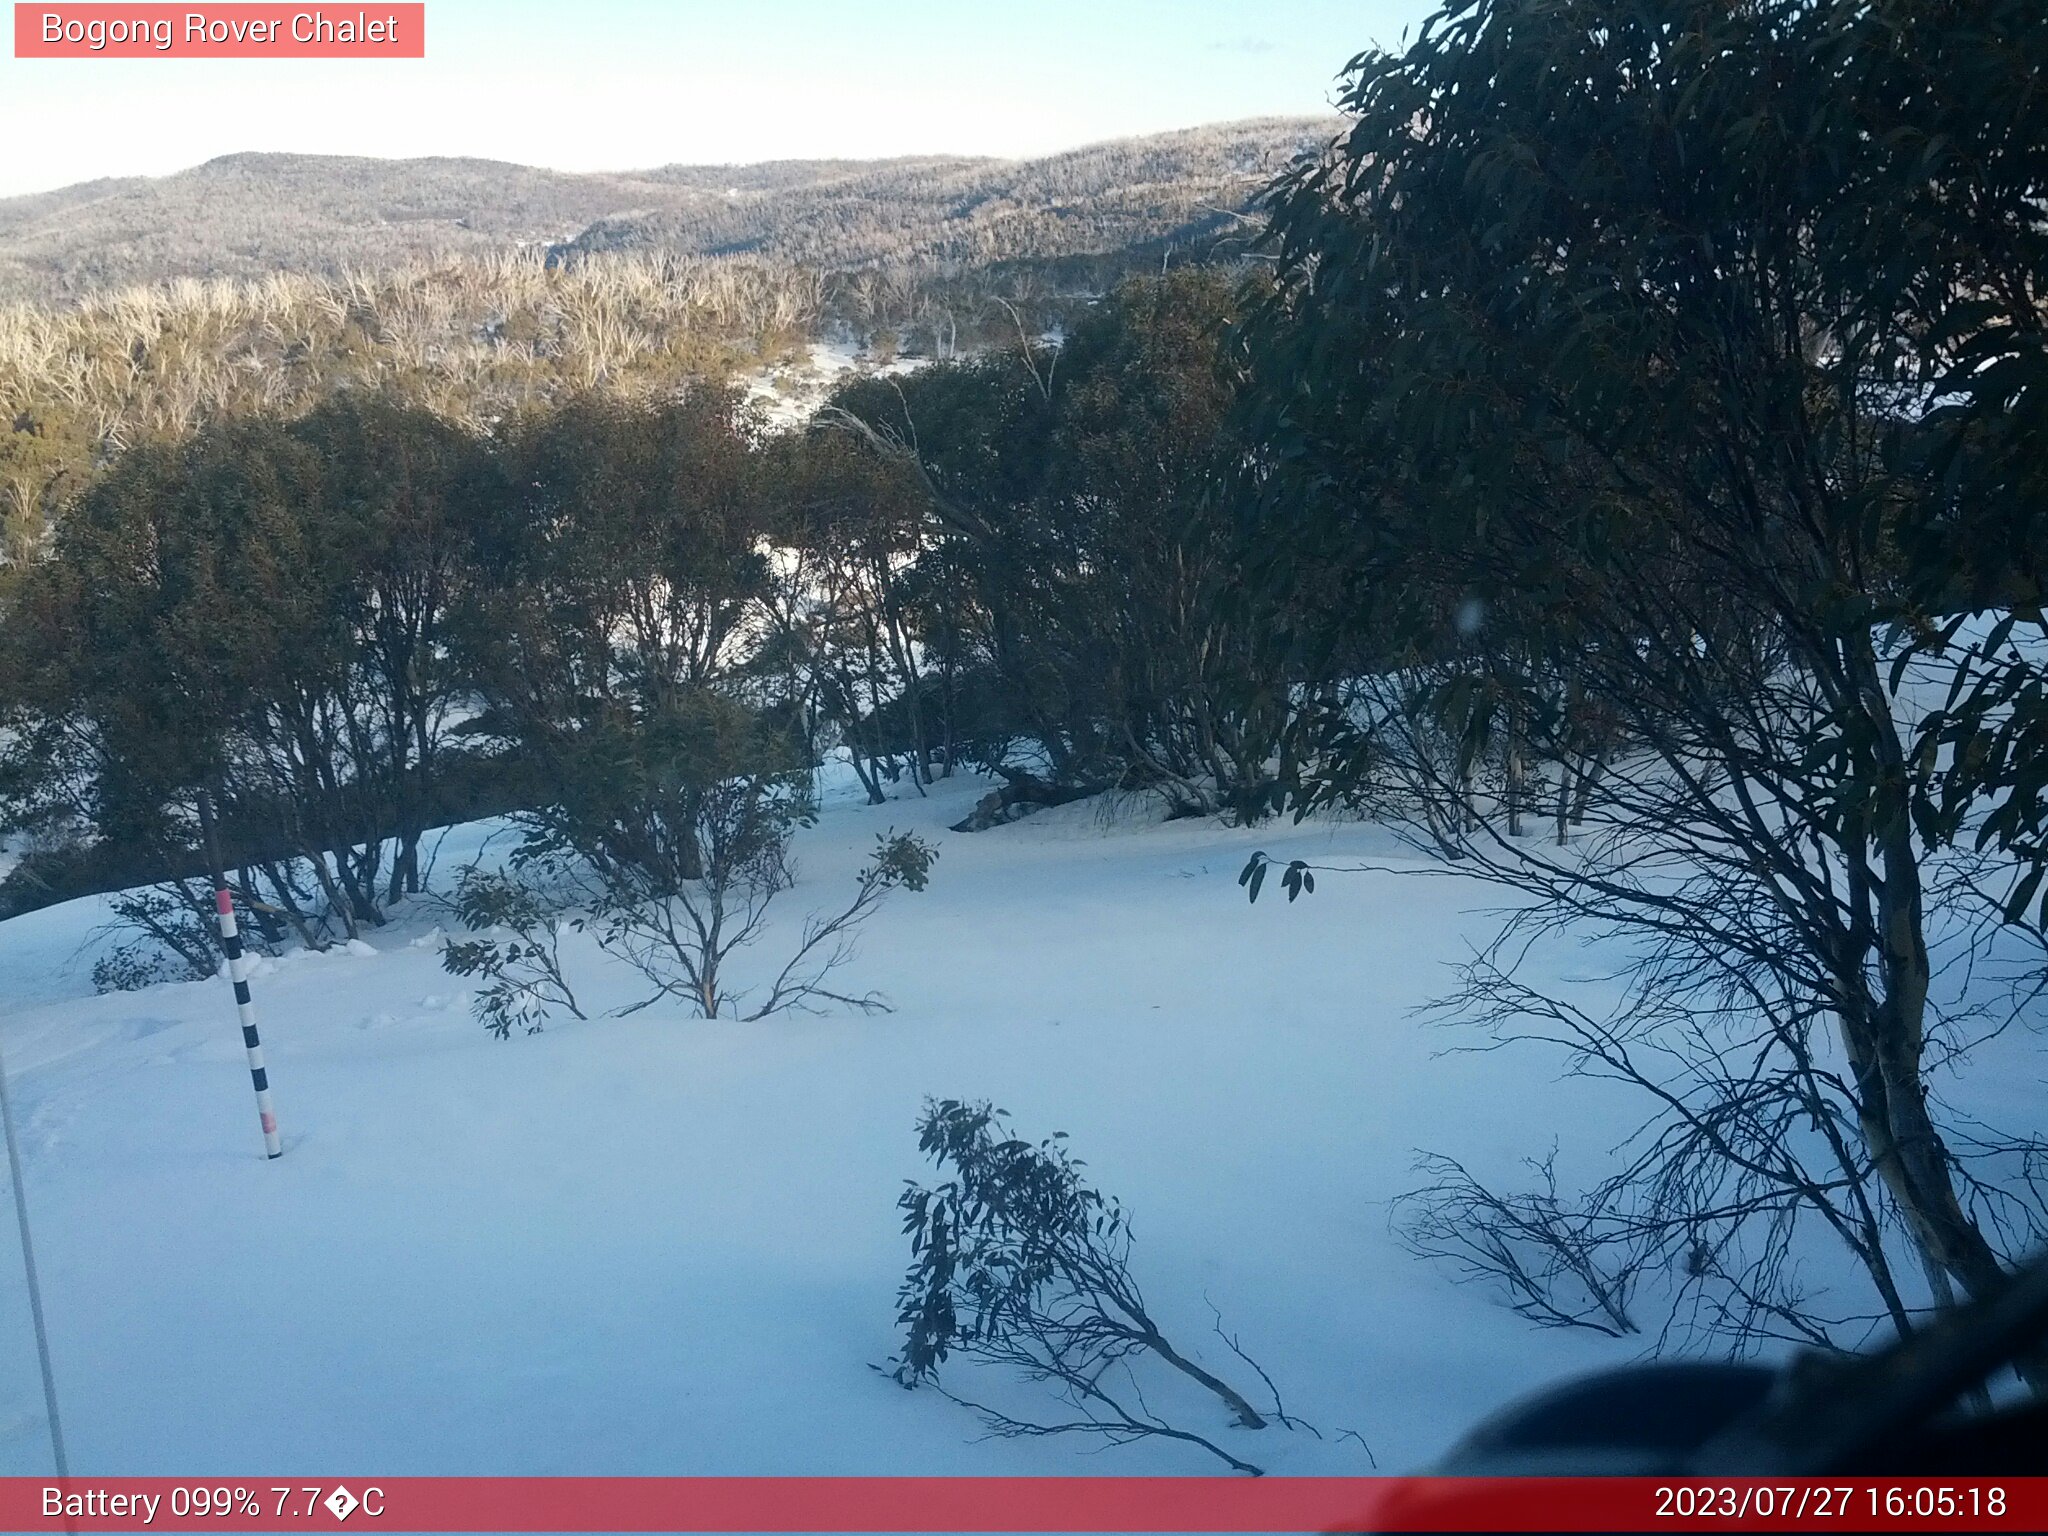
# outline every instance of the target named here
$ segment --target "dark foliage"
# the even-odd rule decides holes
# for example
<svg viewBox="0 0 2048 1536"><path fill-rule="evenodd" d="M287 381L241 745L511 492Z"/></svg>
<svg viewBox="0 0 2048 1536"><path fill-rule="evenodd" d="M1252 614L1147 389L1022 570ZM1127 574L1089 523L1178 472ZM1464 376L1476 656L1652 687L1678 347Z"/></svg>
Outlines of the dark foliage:
<svg viewBox="0 0 2048 1536"><path fill-rule="evenodd" d="M949 1100L929 1103L919 1126L919 1148L953 1177L933 1189L911 1183L899 1200L914 1259L899 1294L898 1320L905 1337L892 1374L905 1386L937 1382L939 1366L954 1354L1011 1367L1028 1380L1048 1382L1079 1419L1050 1425L970 1403L993 1432L1006 1435L1087 1432L1118 1442L1155 1434L1200 1445L1242 1472L1259 1471L1206 1438L1173 1426L1153 1412L1131 1367L1140 1360L1166 1366L1222 1401L1240 1428L1263 1429L1270 1420L1231 1386L1176 1349L1151 1315L1129 1267L1130 1229L1122 1207L1084 1181L1083 1164L1065 1149L1063 1132L1033 1145L1009 1134L1001 1110ZM1269 1417L1288 1422L1276 1404Z"/></svg>

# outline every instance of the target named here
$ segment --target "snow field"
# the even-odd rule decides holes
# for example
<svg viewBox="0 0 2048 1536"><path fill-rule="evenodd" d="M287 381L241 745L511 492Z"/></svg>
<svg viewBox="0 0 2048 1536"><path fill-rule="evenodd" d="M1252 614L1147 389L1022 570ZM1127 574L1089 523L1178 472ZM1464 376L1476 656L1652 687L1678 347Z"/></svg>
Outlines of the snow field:
<svg viewBox="0 0 2048 1536"><path fill-rule="evenodd" d="M1064 1130L1095 1181L1134 1215L1134 1271L1172 1338L1249 1391L1258 1385L1213 1334L1211 1304L1323 1438L1232 1429L1205 1398L1173 1410L1272 1472L1367 1472L1359 1431L1385 1471L1418 1468L1505 1400L1569 1373L1635 1358L1639 1345L1537 1329L1399 1247L1387 1217L1418 1147L1452 1153L1485 1178L1561 1142L1560 1172L1595 1171L1641 1111L1620 1089L1559 1077L1559 1060L1538 1050L1443 1054L1465 1037L1412 1014L1450 982L1444 966L1495 930L1499 893L1458 876L1334 875L1293 906L1276 889L1252 908L1234 881L1248 854L1416 866L1385 831L1366 825L1135 824L1077 804L979 835L946 832L987 786L963 779L871 809L842 791L795 844L800 883L778 899L776 930L742 967L760 973L806 912L835 901L883 829L917 829L941 850L929 891L894 894L864 931L847 982L886 993L894 1013L706 1023L664 1006L497 1042L468 1013L469 984L440 970L438 914L418 901L363 945L263 962L252 983L287 1151L265 1162L226 983L188 983L95 998L86 979L102 903L84 900L0 924L0 1025L23 1124L28 1182L73 1469L88 1474L1212 1473L1222 1468L1196 1448L1161 1441L1106 1450L1085 1437L986 1441L966 1410L883 1377L906 1248L894 1202L905 1178L928 1179L912 1130L926 1095L994 1099L1028 1137ZM11 1222L0 1236L0 1474L47 1471L39 1390ZM634 979L580 934L563 945L568 978L590 1014L635 1000ZM954 1389L1023 1414L1055 1410L1045 1391L953 1366ZM467 858L503 855L503 828L456 828L437 853L440 884ZM1588 975L1602 968L1566 951L1554 969Z"/></svg>

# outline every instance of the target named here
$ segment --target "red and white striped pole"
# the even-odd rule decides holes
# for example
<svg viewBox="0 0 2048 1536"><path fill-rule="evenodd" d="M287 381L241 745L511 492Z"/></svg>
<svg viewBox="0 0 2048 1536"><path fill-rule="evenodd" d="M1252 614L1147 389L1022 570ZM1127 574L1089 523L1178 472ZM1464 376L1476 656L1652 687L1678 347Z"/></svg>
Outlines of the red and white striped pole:
<svg viewBox="0 0 2048 1536"><path fill-rule="evenodd" d="M220 938L227 958L267 1155L271 1160L281 1156L282 1149L248 983L249 962L241 940L219 848L210 794L201 790L198 799L199 816L212 876Z"/></svg>

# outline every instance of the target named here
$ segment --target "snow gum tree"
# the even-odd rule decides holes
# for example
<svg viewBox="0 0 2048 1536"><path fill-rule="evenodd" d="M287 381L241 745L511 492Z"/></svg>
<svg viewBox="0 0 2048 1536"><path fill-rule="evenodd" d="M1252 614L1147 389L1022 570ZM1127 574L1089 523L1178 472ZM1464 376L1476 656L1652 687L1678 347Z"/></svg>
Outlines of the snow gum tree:
<svg viewBox="0 0 2048 1536"><path fill-rule="evenodd" d="M907 480L925 517L924 548L947 559L946 577L930 588L953 596L938 634L966 636L988 685L975 723L994 769L1010 782L1001 811L1116 787L1158 794L1178 813L1256 816L1265 812L1289 701L1275 615L1237 602L1247 450L1235 410L1248 378L1231 339L1248 290L1229 275L1196 269L1127 282L1056 345L1021 335L1017 346L964 362L934 365L904 380L865 381L844 390L822 418L824 430L851 436Z"/></svg>
<svg viewBox="0 0 2048 1536"><path fill-rule="evenodd" d="M437 796L436 770L454 690L438 635L460 576L480 460L468 438L424 415L380 402L339 402L294 424L259 417L210 426L180 443L146 444L123 456L71 506L48 557L21 576L5 629L17 665L10 669L12 816L23 825L64 821L90 826L125 862L107 872L120 884L190 874L191 798L203 788L219 800L236 877L258 914L257 941L291 931L312 945L382 922L384 904L418 887L417 842ZM396 861L387 884L380 878L393 832Z"/></svg>
<svg viewBox="0 0 2048 1536"><path fill-rule="evenodd" d="M1356 123L1331 157L1286 179L1271 202L1280 287L1259 328L1273 593L1335 578L1349 595L1302 635L1299 666L1332 683L1362 656L1427 693L1428 715L1459 749L1450 770L1408 751L1417 791L1459 811L1435 816L1479 871L1538 897L1543 913L1602 924L1642 945L1628 1021L1596 1021L1482 968L1467 997L1485 1018L1564 1042L1583 1060L1679 1099L1691 1174L1671 1186L1675 1253L1716 1277L1701 1215L1819 1213L1858 1254L1898 1326L1910 1327L1885 1236L1902 1232L1936 1296L1998 1293L2040 1213L1987 1187L1944 1129L1927 1079L1958 1037L1935 988L1934 945L1961 920L1932 856L1948 835L1932 811L1943 769L1898 690L1910 647L1940 670L1941 604L2039 588L2021 540L1982 560L1995 496L1963 517L1924 402L1974 348L2039 358L2042 34L2020 6L1659 2L1632 7L1456 0L1400 55L1360 55L1344 101ZM1294 804L1329 803L1370 778L1377 746L1356 713L1335 708L1310 724ZM1580 847L1546 852L1519 825L1531 760L1582 764L1589 707L1605 722L1597 774L1559 780L1589 834ZM1782 1284L1782 1241L1763 1238L1763 1257L1720 1269L1736 1331L1812 1323ZM1978 411L1975 426L2006 454L1950 445L1948 465L2028 462ZM1777 1162L1806 1122L1819 1164ZM1470 772L1491 761L1501 794L1475 802ZM1759 1079L1727 1071L1748 1047L1775 1064ZM1654 1065L1652 1048L1689 1029L1695 1044ZM1739 1083L1700 1100L1676 1084ZM1705 1175L1736 1167L1739 1191Z"/></svg>
<svg viewBox="0 0 2048 1536"><path fill-rule="evenodd" d="M738 984L731 961L765 934L770 902L794 882L787 851L795 829L813 820L811 739L785 691L792 671L766 648L777 637L768 538L752 444L735 395L708 387L663 404L589 396L516 428L506 454L515 491L483 546L482 575L458 627L462 655L486 702L486 722L534 765L543 790L520 818L527 832L517 863L572 862L593 888L585 919L607 951L633 966L652 988L632 1009L675 1001L701 1017L754 1017L828 1002L877 1009L880 998L837 992L826 979L851 956L851 934L890 890L923 888L932 852L908 834L885 840L843 907L807 920L781 970L758 987Z"/></svg>

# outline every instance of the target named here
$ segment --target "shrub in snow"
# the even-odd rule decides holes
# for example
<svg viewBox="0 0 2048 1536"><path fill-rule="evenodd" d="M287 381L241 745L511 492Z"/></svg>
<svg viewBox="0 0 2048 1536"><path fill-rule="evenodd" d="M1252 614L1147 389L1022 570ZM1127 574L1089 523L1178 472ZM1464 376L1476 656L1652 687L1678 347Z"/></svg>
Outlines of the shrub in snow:
<svg viewBox="0 0 2048 1536"><path fill-rule="evenodd" d="M1694 1279L1705 1276L1716 1252L1706 1239L1731 1235L1698 1218L1696 1200L1663 1210L1635 1179L1608 1180L1583 1199L1559 1194L1554 1153L1526 1162L1541 1182L1537 1189L1504 1193L1485 1186L1453 1158L1423 1153L1416 1164L1431 1182L1398 1198L1400 1236L1421 1257L1448 1262L1460 1278L1491 1283L1517 1313L1545 1327L1581 1327L1617 1338L1641 1332L1629 1308L1639 1278L1661 1258L1683 1254Z"/></svg>
<svg viewBox="0 0 2048 1536"><path fill-rule="evenodd" d="M643 657L624 665L620 698L572 699L578 666L558 662L522 673L530 693L514 697L506 710L549 784L549 800L518 817L525 834L514 867L548 863L574 870L587 898L585 922L606 952L637 970L651 989L623 1013L675 1002L701 1017L758 1019L780 1011L834 1003L874 1011L886 1006L878 995L840 993L829 982L850 956L853 933L892 889L923 889L935 852L912 834L883 836L844 906L807 918L782 968L750 986L736 985L730 963L766 935L770 904L794 883L787 852L795 830L815 820L804 739L788 715L710 685L678 679ZM692 610L687 624L710 624L718 615ZM654 591L669 594L672 583L648 575Z"/></svg>
<svg viewBox="0 0 2048 1536"><path fill-rule="evenodd" d="M1260 1470L1202 1435L1171 1425L1150 1407L1134 1365L1165 1366L1222 1401L1239 1427L1261 1429L1272 1419L1292 1424L1276 1402L1269 1415L1173 1345L1152 1316L1129 1269L1130 1229L1120 1203L1089 1186L1060 1133L1034 1144L1008 1134L1004 1113L988 1103L928 1102L919 1127L919 1147L953 1177L932 1189L911 1182L899 1199L913 1259L898 1296L904 1343L890 1373L904 1387L937 1383L937 1368L952 1355L1013 1367L1027 1380L1049 1382L1076 1417L1054 1422L1030 1421L938 1390L977 1412L992 1433L1007 1436L1087 1432L1117 1443L1155 1436L1190 1442L1255 1476ZM1227 1336L1223 1341L1273 1390L1263 1371Z"/></svg>
<svg viewBox="0 0 2048 1536"><path fill-rule="evenodd" d="M96 991L102 993L139 990L167 981L196 979L182 963L161 949L138 941L123 944L95 960L90 974Z"/></svg>
<svg viewBox="0 0 2048 1536"><path fill-rule="evenodd" d="M117 892L107 900L112 919L102 931L131 935L94 962L91 975L96 990L102 993L135 990L163 982L210 979L219 968L223 957L211 923L211 902L202 904L186 881ZM259 933L251 932L246 942L258 952L266 947Z"/></svg>
<svg viewBox="0 0 2048 1536"><path fill-rule="evenodd" d="M936 851L912 833L878 834L876 850L856 875L853 897L837 911L806 917L795 949L766 989L738 989L730 982L729 961L761 937L770 901L792 882L786 859L787 825L750 858L724 859L714 820L701 879L668 884L643 882L644 869L624 882L608 882L596 908L600 944L638 969L656 991L622 1011L632 1013L668 998L680 999L705 1018L725 1016L756 1020L787 1010L810 1011L830 1002L872 1013L886 1011L889 1004L878 992L856 994L835 990L830 978L852 957L854 933L892 889L924 890Z"/></svg>
<svg viewBox="0 0 2048 1536"><path fill-rule="evenodd" d="M509 1038L515 1027L528 1035L541 1031L550 1012L563 1008L579 1019L584 1017L562 973L559 953L560 909L542 889L508 874L486 872L471 865L462 871L454 898L455 911L465 928L486 937L448 942L443 950L443 965L452 975L484 977L489 985L475 995L471 1006L477 1017L500 1039Z"/></svg>

